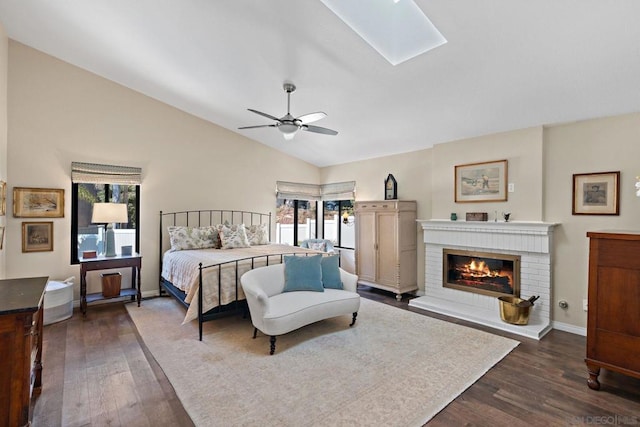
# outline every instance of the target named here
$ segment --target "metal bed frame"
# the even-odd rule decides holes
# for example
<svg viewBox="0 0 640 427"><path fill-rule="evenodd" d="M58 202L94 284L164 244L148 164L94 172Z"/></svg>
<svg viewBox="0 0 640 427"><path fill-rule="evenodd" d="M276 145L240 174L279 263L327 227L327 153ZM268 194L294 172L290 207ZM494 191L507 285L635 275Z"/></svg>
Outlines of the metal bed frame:
<svg viewBox="0 0 640 427"><path fill-rule="evenodd" d="M246 316L248 309L245 300L238 300L238 290L240 282L238 267L240 262L250 261L252 270L257 260L265 260L267 266L271 260L278 260L282 264L284 255L302 255L299 253L290 253L262 255L209 265L199 264L198 287L198 310L199 340L202 341L203 329L203 323L212 320L225 316L241 313ZM165 231L167 226L184 226L201 227L224 223L226 220L230 224L237 224L244 223L249 225L260 224L268 221L269 236L271 237L271 213L262 213L246 211L228 210L195 210L165 213L160 210L159 235L159 296L171 295L187 309L190 304L185 301L186 293L176 287L170 282L162 277L163 254L169 245L165 243L165 235L167 240L169 235ZM217 268L218 280L218 301L221 302L221 274L223 266L235 264L235 300L228 304L215 307L203 313L203 270Z"/></svg>

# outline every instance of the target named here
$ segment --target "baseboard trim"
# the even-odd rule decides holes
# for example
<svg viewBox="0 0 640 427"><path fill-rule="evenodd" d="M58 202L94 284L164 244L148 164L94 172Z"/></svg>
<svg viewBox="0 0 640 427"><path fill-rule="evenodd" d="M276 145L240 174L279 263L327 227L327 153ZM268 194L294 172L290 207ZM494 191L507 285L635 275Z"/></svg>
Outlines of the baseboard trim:
<svg viewBox="0 0 640 427"><path fill-rule="evenodd" d="M553 321L551 326L555 329L574 334L578 335L585 336L587 335L587 331L585 327L579 327L574 325L568 324L561 322Z"/></svg>

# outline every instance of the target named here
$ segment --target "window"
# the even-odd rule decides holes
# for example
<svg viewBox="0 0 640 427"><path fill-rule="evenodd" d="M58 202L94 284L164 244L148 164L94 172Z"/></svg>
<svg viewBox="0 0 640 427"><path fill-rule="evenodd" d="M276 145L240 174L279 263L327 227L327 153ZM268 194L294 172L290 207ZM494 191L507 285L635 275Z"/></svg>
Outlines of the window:
<svg viewBox="0 0 640 427"><path fill-rule="evenodd" d="M338 200L336 201L327 201L323 202L323 238L333 241L334 246L351 249L355 248L355 222L353 200Z"/></svg>
<svg viewBox="0 0 640 427"><path fill-rule="evenodd" d="M277 232L275 240L279 243L298 245L304 240L318 237L317 222L318 201L327 201L322 205L323 211L323 236L336 236L334 237L325 237L341 244L345 247L354 247L355 237L355 231L353 227L353 201L355 197L355 181L332 183L319 185L280 181L276 181L277 210L276 219ZM339 220L346 212L347 218L346 222ZM332 210L333 215L330 219L331 213L327 213L327 209ZM327 231L326 226L334 227ZM333 217L333 225L329 222Z"/></svg>
<svg viewBox="0 0 640 427"><path fill-rule="evenodd" d="M127 210L128 223L114 224L115 246L117 255L121 252L121 246L132 246L132 252L139 252L140 239L139 232L140 180L141 172L139 168L79 163L73 162L72 168L71 247L71 264L78 264L80 255L85 251L95 251L99 254L104 253L105 245L105 229L104 224L95 224L91 222L94 203L100 203L109 202L126 204Z"/></svg>
<svg viewBox="0 0 640 427"><path fill-rule="evenodd" d="M298 246L303 241L307 239L316 238L317 234L317 202L305 200L277 199L276 224L276 242Z"/></svg>

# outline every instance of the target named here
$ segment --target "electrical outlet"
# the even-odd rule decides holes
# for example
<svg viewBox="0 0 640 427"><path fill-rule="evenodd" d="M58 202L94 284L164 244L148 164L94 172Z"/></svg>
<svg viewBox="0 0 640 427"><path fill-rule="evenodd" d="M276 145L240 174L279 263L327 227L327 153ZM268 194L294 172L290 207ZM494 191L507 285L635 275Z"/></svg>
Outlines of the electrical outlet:
<svg viewBox="0 0 640 427"><path fill-rule="evenodd" d="M514 183L508 183L508 192L513 193L515 191L515 187Z"/></svg>
<svg viewBox="0 0 640 427"><path fill-rule="evenodd" d="M587 299L583 299L583 309L585 312L588 311L588 301Z"/></svg>

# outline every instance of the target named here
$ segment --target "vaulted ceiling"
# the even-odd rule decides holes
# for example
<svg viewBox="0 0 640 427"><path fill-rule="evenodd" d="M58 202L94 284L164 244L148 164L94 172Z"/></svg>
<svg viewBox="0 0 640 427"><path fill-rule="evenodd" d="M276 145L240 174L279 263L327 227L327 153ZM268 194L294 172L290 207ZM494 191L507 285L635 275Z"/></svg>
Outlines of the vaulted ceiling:
<svg viewBox="0 0 640 427"><path fill-rule="evenodd" d="M431 147L435 144L502 131L640 111L640 0L414 0L449 42L426 53L393 67L319 0L64 0L0 0L0 20L10 38L313 164L324 166ZM242 126L272 123L268 119L247 111L249 107L281 118L288 107L282 86L284 81L294 82L298 89L291 95L291 113L295 116L322 110L329 115L315 124L340 131L336 137L301 131L289 142L274 128L237 130ZM363 7L376 7L374 1L362 1Z"/></svg>

